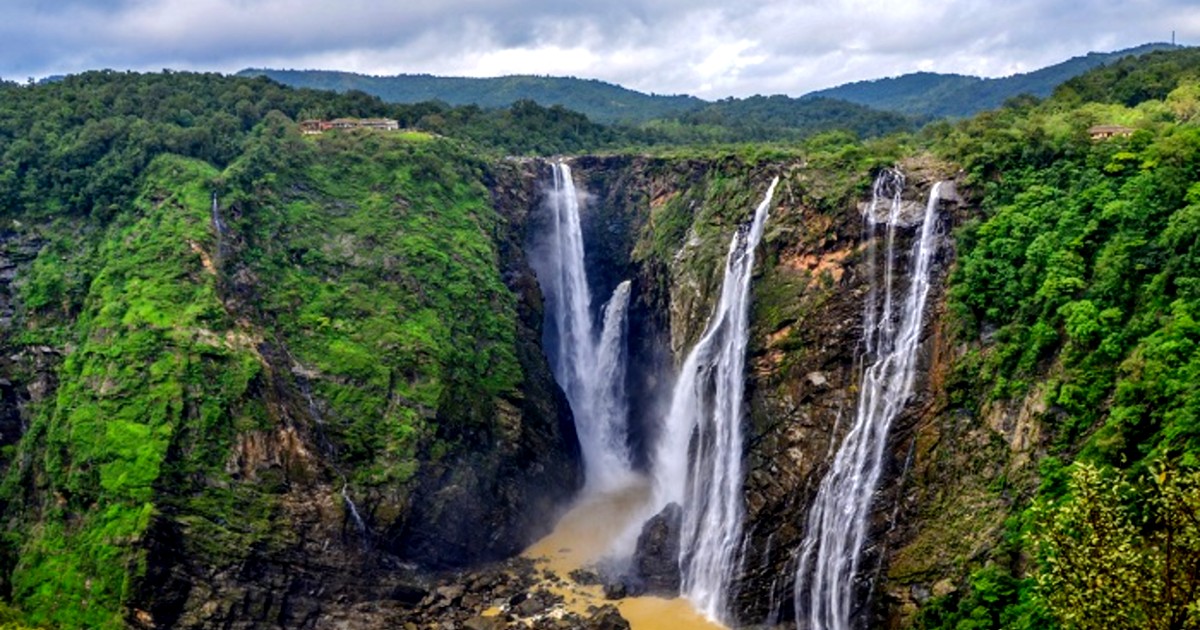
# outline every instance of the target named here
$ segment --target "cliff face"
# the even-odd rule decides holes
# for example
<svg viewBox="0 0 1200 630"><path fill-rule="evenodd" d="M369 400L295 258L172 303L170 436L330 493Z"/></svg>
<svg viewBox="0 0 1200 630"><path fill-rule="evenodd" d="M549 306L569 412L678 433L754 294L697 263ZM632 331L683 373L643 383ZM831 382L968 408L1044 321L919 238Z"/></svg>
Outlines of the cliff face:
<svg viewBox="0 0 1200 630"><path fill-rule="evenodd" d="M578 450L566 401L554 383L540 349L541 298L522 253L525 214L534 193L532 180L502 166L492 169L428 137L380 141L368 134L306 142L282 127L248 145L246 155L224 172L183 158L162 158L154 163L134 204L109 218L77 217L25 225L3 240L4 368L0 463L8 469L0 502L6 523L0 587L37 621L70 627L312 627L333 613L367 601L384 608L413 604L424 596L431 571L511 556L549 529L556 509L579 487Z"/></svg>
<svg viewBox="0 0 1200 630"><path fill-rule="evenodd" d="M589 263L604 283L633 276L644 336L634 339L633 354L653 357L657 367L678 365L705 325L720 287L722 265L732 230L747 219L772 176L781 175L753 282L752 330L747 387L748 401L745 558L737 581L736 614L744 623L789 622L793 614L792 588L807 512L829 461L853 420L861 371L862 317L872 269L865 261L863 206L869 199L870 172L848 173L837 165L812 165L799 160L750 163L731 157L719 160L662 160L643 158L581 158L574 163L593 197L585 218L585 242L595 243ZM947 194L938 208L945 236L935 257L934 291L923 328L917 392L893 430L871 538L864 565L871 568L860 597L873 603L860 614L889 615L870 592L894 561L890 545L909 544L927 531L910 498L900 507L914 471L940 478L926 451L914 451L947 426L945 417L935 420L951 352L943 343L944 280L954 255L949 230L962 216L964 201ZM662 377L642 383L641 414L635 412L644 442L652 443L654 422L660 417L672 383ZM904 199L922 208L933 183L952 172L948 167L922 162L900 165L909 174ZM903 229L904 252L915 228ZM948 575L944 565L931 574Z"/></svg>

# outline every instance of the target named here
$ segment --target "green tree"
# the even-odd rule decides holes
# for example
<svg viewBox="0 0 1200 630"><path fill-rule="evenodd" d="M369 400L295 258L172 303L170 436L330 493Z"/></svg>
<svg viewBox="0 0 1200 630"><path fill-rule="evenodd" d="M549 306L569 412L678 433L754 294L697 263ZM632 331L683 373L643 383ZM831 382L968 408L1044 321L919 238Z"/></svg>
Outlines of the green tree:
<svg viewBox="0 0 1200 630"><path fill-rule="evenodd" d="M1200 472L1179 473L1168 468L1152 475L1141 491L1120 473L1104 471L1092 464L1075 464L1069 484L1070 498L1058 505L1041 502L1032 509L1039 526L1029 535L1040 564L1036 574L1039 597L1065 628L1106 630L1123 629L1188 630L1200 626Z"/></svg>

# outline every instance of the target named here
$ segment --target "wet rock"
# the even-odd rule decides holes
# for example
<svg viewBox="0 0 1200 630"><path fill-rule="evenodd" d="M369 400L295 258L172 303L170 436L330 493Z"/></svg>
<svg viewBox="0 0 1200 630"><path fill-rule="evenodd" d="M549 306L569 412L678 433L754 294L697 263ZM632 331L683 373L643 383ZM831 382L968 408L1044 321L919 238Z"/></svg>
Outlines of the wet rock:
<svg viewBox="0 0 1200 630"><path fill-rule="evenodd" d="M627 597L629 593L626 584L622 581L619 580L605 583L603 589L604 597L609 600L618 600Z"/></svg>
<svg viewBox="0 0 1200 630"><path fill-rule="evenodd" d="M580 585L588 586L589 585L600 585L603 581L599 574L592 570L580 568L573 570L568 574L571 580Z"/></svg>
<svg viewBox="0 0 1200 630"><path fill-rule="evenodd" d="M467 630L501 630L507 626L505 621L497 617L491 617L477 616L469 619L464 622L463 627Z"/></svg>
<svg viewBox="0 0 1200 630"><path fill-rule="evenodd" d="M521 617L530 617L541 614L547 611L555 605L561 602L562 598L544 590L540 590L532 593L523 601L514 607L514 612Z"/></svg>
<svg viewBox="0 0 1200 630"><path fill-rule="evenodd" d="M438 597L452 604L458 603L461 599L466 589L461 585L449 585L447 586L438 587L436 590Z"/></svg>
<svg viewBox="0 0 1200 630"><path fill-rule="evenodd" d="M647 522L638 538L634 559L636 570L646 592L651 594L669 596L678 595L681 579L678 563L680 547L680 529L682 510L678 504L672 503Z"/></svg>
<svg viewBox="0 0 1200 630"><path fill-rule="evenodd" d="M631 627L628 621L622 617L618 609L613 605L606 605L601 607L587 619L585 627L589 630L630 630Z"/></svg>

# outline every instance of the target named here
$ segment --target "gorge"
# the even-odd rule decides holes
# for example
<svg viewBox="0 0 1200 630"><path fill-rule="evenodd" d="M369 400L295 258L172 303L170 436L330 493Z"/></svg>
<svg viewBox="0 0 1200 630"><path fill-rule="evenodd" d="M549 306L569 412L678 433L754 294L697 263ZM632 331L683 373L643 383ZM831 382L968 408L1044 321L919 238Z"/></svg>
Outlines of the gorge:
<svg viewBox="0 0 1200 630"><path fill-rule="evenodd" d="M746 372L755 252L766 230L767 218L780 179L777 175L750 218L731 217L734 226L722 273L711 275L708 303L712 313L691 347L677 339L698 334L662 328L657 344L674 347L678 368L650 375L663 389L654 397L667 399L641 430L654 435L645 461L651 481L649 504L632 510L632 525L621 521L610 529L637 528L639 522L668 505L681 506L676 513L666 510L653 520L666 518L678 541L669 547L666 565L677 565L674 592L684 596L709 618L735 625L781 619L782 607L775 600L782 581L772 581L764 618L755 620L731 608L734 581L747 549L775 545L786 556L796 557L791 570L797 571L797 606L803 581L811 567L811 540L779 540L778 531L769 531L767 542L743 535L743 471L744 385L757 380ZM838 476L858 478L864 487L839 491L835 496L857 502L857 518L835 524L837 533L855 536L861 549L875 482L880 475L888 425L900 412L914 385L917 343L922 334L925 301L930 292L930 265L938 248L934 239L942 197L934 183L922 215L912 216L912 202L903 200L905 176L888 168L877 179L872 200L860 209L866 230L860 243L870 251L859 272L874 287L859 304L866 316L860 329L879 364L864 376L878 388L866 388L858 405L862 426L853 427L829 472L827 484L838 484ZM621 225L621 206L606 206L622 196L638 195L641 191L607 190L604 197L586 195L593 237L597 228ZM565 164L557 162L548 204L551 226L564 226L559 213L569 205L573 223L578 221L580 195L570 188L570 204L562 204L563 179L573 172ZM610 182L610 169L629 169L621 160L577 160L589 181ZM560 290L554 285L570 274L562 256L549 257L557 263L537 273L552 296ZM850 509L821 503L830 492L817 495L808 529L810 539L820 539L822 511L843 513ZM614 555L627 573L632 561L618 557L633 550L610 532L608 549L592 553L592 562ZM609 576L637 593L645 580L653 584L659 576L639 575L641 557L630 575ZM850 600L856 571L842 576L845 584L813 590ZM896 255L900 230L910 235L916 225L911 262ZM843 554L857 566L857 550L821 550L821 560L835 567ZM672 263L701 246L694 226L678 251L672 253ZM549 297L547 320L560 330L564 301ZM885 257L876 263L876 221L886 226ZM839 622L816 621L811 627L849 627L848 615ZM598 259L602 254L592 245L593 270L614 263ZM635 171L618 174L617 181L636 181L646 174ZM704 308L700 302L689 317L698 324ZM893 285L908 287L908 299L897 297ZM577 423L590 421L591 411L576 412ZM585 250L590 239L581 236L578 249ZM645 278L652 274L643 267L634 277ZM656 317L676 321L677 311ZM668 294L692 287L667 286ZM846 297L847 306L860 299L857 295ZM865 445L859 433L873 433ZM663 213L667 200L660 200L658 211ZM572 383L559 380L568 392ZM839 463L857 457L857 464ZM683 196L690 191L678 190L672 194ZM589 273L578 274L584 284Z"/></svg>
<svg viewBox="0 0 1200 630"><path fill-rule="evenodd" d="M1066 628L1078 608L1156 628L1158 610L1188 612L1188 507L1200 437L1196 415L1200 138L1185 79L1127 103L1110 96L1141 76L1137 68L1086 75L1044 104L1022 101L967 121L933 124L919 133L863 141L834 131L791 144L570 151L571 155L513 157L440 132L348 130L303 136L295 122L308 110L383 116L387 106L362 96L293 91L264 81L197 75L96 73L36 87L0 84L0 203L0 521L0 626L79 628L618 628L655 619L738 628ZM1094 589L1053 558L1118 563L1132 576L1120 589ZM1130 135L1093 141L1087 128L1109 118L1127 125ZM1112 518L1112 545L1075 536L1098 518ZM571 115L526 106L521 114L574 125ZM141 117L105 113L138 106Z"/></svg>

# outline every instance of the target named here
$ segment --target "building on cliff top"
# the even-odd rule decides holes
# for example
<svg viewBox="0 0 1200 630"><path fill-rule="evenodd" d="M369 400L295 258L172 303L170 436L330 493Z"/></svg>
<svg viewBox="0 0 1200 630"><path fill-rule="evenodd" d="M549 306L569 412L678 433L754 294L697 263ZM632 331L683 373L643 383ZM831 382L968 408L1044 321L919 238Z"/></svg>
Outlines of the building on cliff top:
<svg viewBox="0 0 1200 630"><path fill-rule="evenodd" d="M359 128L392 131L400 129L398 121L393 119L375 118L360 119L356 118L338 118L329 121L312 119L302 121L299 123L302 133L309 135L322 133L334 129L355 129Z"/></svg>
<svg viewBox="0 0 1200 630"><path fill-rule="evenodd" d="M1089 128L1088 132L1092 140L1102 140L1117 137L1126 137L1131 136L1134 130L1130 128L1118 125L1097 125Z"/></svg>

